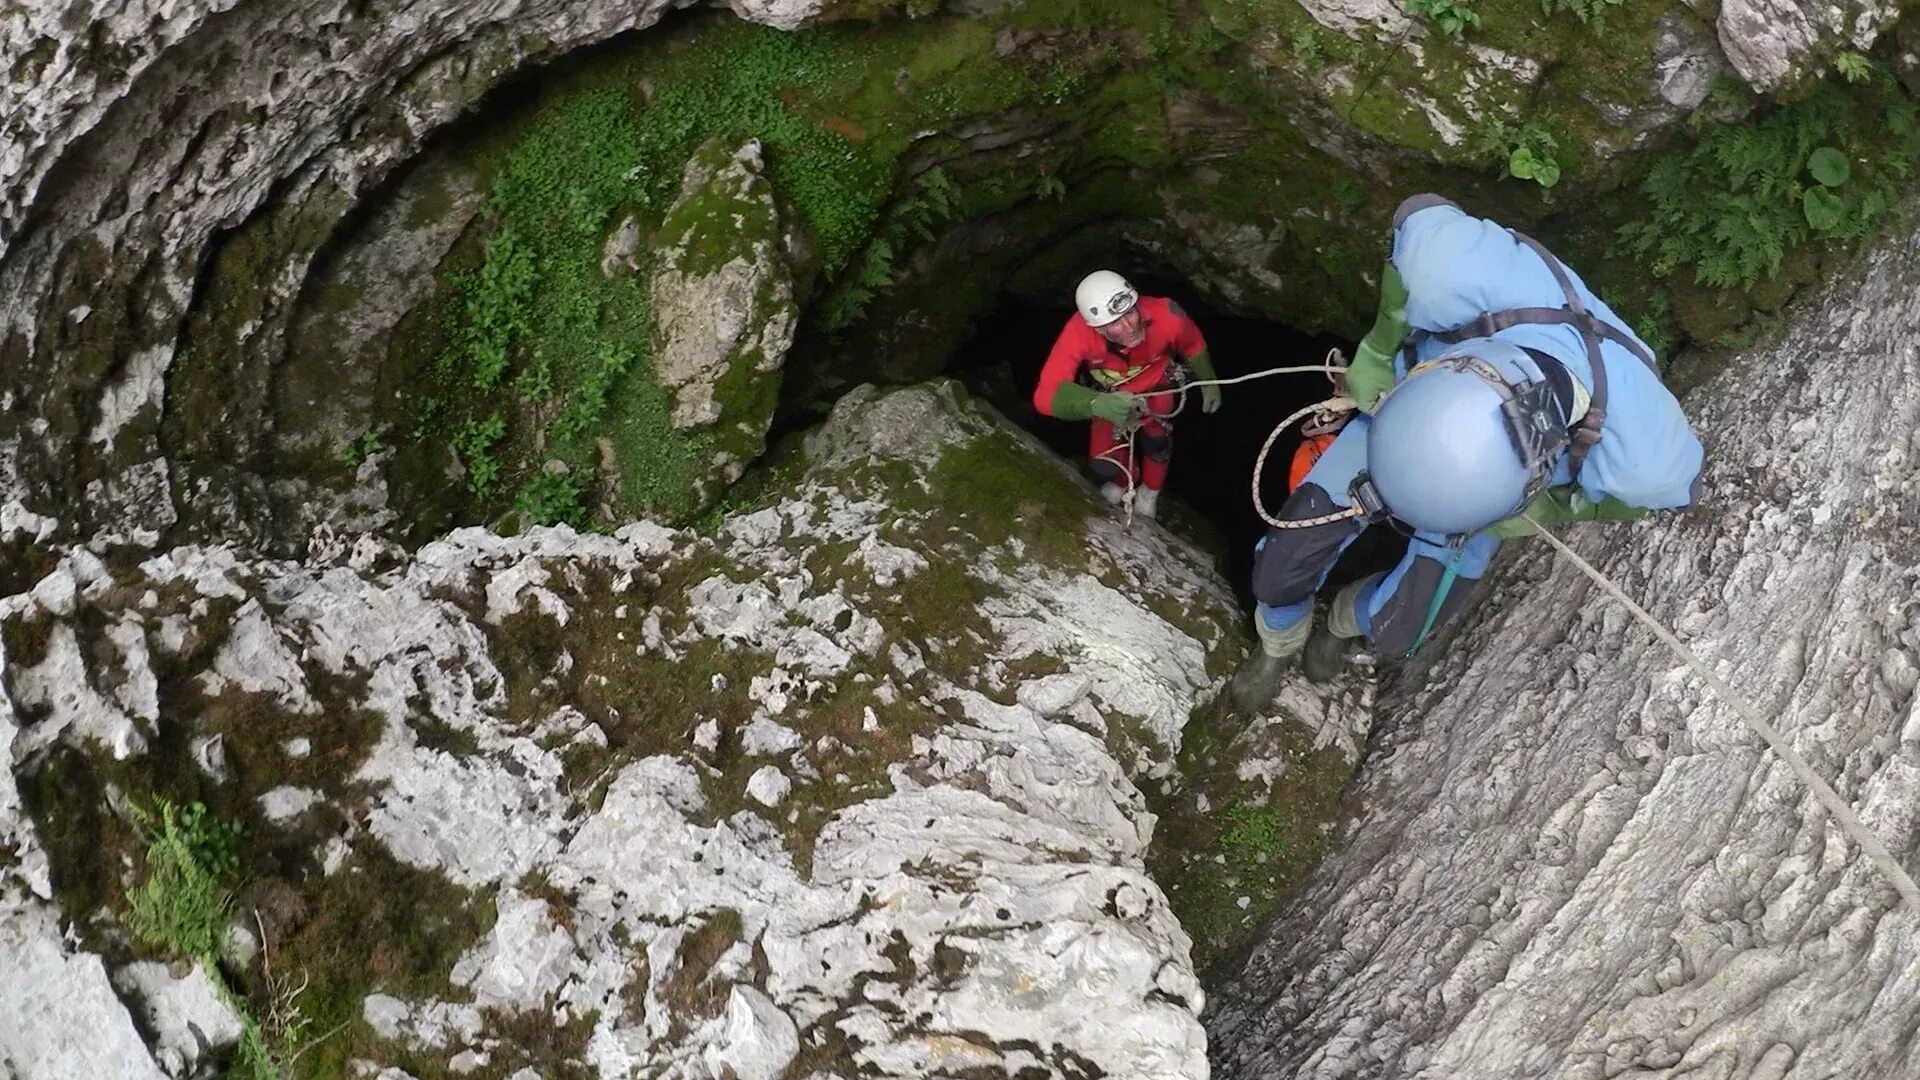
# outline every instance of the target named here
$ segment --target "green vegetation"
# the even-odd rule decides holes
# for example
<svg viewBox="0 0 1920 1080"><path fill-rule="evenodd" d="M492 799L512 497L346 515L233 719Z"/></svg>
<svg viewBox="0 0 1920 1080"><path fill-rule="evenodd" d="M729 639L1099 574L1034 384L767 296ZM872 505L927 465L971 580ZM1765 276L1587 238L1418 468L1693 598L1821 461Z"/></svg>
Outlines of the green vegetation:
<svg viewBox="0 0 1920 1080"><path fill-rule="evenodd" d="M1559 141L1544 125L1531 122L1519 124L1497 116L1488 119L1477 132L1474 145L1476 155L1497 163L1505 176L1534 181L1543 188L1551 188L1560 180Z"/></svg>
<svg viewBox="0 0 1920 1080"><path fill-rule="evenodd" d="M374 428L369 428L358 437L343 445L339 451L339 459L350 468L357 469L359 465L370 457L381 452L386 448L378 430Z"/></svg>
<svg viewBox="0 0 1920 1080"><path fill-rule="evenodd" d="M225 886L237 868L238 825L208 818L205 805L195 803L181 809L162 799L153 811L134 810L148 842L145 881L128 894L127 926L142 941L181 956L209 959L215 956L227 924L228 893Z"/></svg>
<svg viewBox="0 0 1920 1080"><path fill-rule="evenodd" d="M1860 87L1825 82L1804 97L1747 123L1710 126L1695 145L1668 153L1653 165L1642 186L1651 212L1617 230L1617 250L1645 262L1655 276L1666 277L1691 264L1695 283L1721 288L1742 288L1777 274L1787 253L1816 241L1859 241L1875 233L1896 211L1920 157L1920 127L1914 106L1888 74Z"/></svg>
<svg viewBox="0 0 1920 1080"><path fill-rule="evenodd" d="M300 1007L298 990L269 989L270 1009L264 1022L249 1000L229 984L219 965L218 952L229 923L230 884L237 873L240 824L216 819L198 802L180 808L162 798L150 812L136 808L133 813L147 841L144 881L127 895L126 925L142 944L198 962L222 999L238 1017L243 1032L225 1073L229 1080L279 1080L285 1066L294 1062L310 1044L306 1039L310 1026Z"/></svg>
<svg viewBox="0 0 1920 1080"><path fill-rule="evenodd" d="M1862 83L1870 81L1875 70L1871 61L1859 52L1849 50L1841 53L1835 60L1835 71L1850 83Z"/></svg>
<svg viewBox="0 0 1920 1080"><path fill-rule="evenodd" d="M920 129L984 109L1000 108L1032 90L1031 81L1003 66L976 62L993 47L990 30L972 23L940 33L907 31L885 44L841 27L787 34L730 20L707 20L675 49L649 41L549 91L519 119L496 151L487 209L492 231L472 269L453 275L442 349L432 366L416 426L421 435L450 441L468 470L468 494L479 505L521 521L588 523L590 479L610 467L618 472L616 514L646 511L684 520L711 498L700 482L719 453L748 459L760 450L752 419L770 409L778 377L729 377L719 386L723 423L712 429L677 430L668 422L671 400L653 377L648 253L685 242L696 274L780 228L778 221L750 222L745 236L731 207L696 200L677 222L662 220L680 192L683 167L706 139L717 138L725 154L751 136L762 143L768 178L816 244L818 272L832 283L820 310L827 329L847 328L894 279L897 259L955 217L960 192L938 168L921 174L909 194L888 205L900 156ZM632 218L640 272L603 273L606 235L622 217ZM1039 192L1057 198L1066 188L1055 178ZM903 98L894 79L914 79L914 93ZM556 459L568 467L558 475L544 465Z"/></svg>
<svg viewBox="0 0 1920 1080"><path fill-rule="evenodd" d="M1626 0L1542 0L1542 11L1549 16L1559 11L1573 14L1583 23L1591 26L1595 33L1605 35L1605 17L1608 10L1622 5Z"/></svg>
<svg viewBox="0 0 1920 1080"><path fill-rule="evenodd" d="M1452 0L1404 0L1404 11L1408 14L1426 19L1439 32L1449 37L1460 38L1469 26L1478 28L1481 20L1477 12Z"/></svg>

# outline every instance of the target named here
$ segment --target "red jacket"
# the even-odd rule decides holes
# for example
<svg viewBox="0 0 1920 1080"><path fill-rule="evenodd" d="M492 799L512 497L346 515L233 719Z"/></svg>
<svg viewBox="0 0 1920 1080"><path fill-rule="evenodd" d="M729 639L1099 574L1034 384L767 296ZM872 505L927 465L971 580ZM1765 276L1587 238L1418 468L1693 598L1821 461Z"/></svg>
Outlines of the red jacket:
<svg viewBox="0 0 1920 1080"><path fill-rule="evenodd" d="M1142 393L1161 389L1169 385L1169 367L1175 360L1193 357L1206 349L1206 343L1198 327L1178 304L1167 298L1142 296L1136 304L1145 322L1145 337L1138 346L1124 350L1111 343L1076 313L1071 316L1056 341L1042 371L1032 400L1042 414L1051 415L1051 403L1061 383L1075 381L1084 365L1100 390Z"/></svg>

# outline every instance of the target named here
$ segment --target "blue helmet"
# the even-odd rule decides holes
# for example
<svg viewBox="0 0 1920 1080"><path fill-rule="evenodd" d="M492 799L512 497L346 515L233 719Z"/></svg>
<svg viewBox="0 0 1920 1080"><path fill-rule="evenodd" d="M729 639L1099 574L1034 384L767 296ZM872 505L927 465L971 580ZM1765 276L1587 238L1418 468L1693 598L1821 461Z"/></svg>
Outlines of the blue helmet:
<svg viewBox="0 0 1920 1080"><path fill-rule="evenodd" d="M1568 419L1540 365L1521 348L1490 338L1464 343L1414 367L1376 406L1368 435L1367 476L1384 511L1419 531L1450 535L1474 533L1520 511L1551 477L1568 439Z"/></svg>

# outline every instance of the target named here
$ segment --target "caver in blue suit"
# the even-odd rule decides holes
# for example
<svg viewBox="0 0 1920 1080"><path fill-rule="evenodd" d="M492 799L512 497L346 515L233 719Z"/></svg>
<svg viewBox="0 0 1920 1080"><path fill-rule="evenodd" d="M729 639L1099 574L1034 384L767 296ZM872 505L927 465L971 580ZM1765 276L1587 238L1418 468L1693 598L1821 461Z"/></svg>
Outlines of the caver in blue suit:
<svg viewBox="0 0 1920 1080"><path fill-rule="evenodd" d="M1697 500L1704 452L1674 396L1661 382L1648 346L1568 268L1531 238L1467 213L1441 196L1421 195L1406 200L1396 212L1378 319L1356 354L1346 378L1361 411L1324 453L1277 515L1288 522L1320 518L1359 505L1362 515L1302 528L1274 528L1257 544L1253 583L1262 648L1235 679L1235 699L1246 709L1263 704L1278 687L1280 671L1307 646L1314 598L1338 557L1369 522L1390 518L1412 537L1406 554L1392 571L1353 583L1331 598L1326 630L1307 659L1308 674L1324 678L1337 669L1347 640L1366 637L1383 656L1407 656L1460 609L1504 538L1528 534L1522 511L1544 524L1639 517L1649 510L1684 508Z"/></svg>

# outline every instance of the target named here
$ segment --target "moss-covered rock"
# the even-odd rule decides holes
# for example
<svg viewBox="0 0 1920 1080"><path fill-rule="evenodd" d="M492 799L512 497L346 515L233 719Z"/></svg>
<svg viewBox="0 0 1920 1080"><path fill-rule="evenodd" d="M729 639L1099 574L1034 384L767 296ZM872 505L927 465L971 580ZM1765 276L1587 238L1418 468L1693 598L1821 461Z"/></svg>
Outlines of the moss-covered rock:
<svg viewBox="0 0 1920 1080"><path fill-rule="evenodd" d="M305 1037L326 1036L292 1063L296 1077L346 1077L366 1062L437 1080L473 1071L624 1077L635 1063L800 1061L841 1074L921 1075L929 1063L1081 1063L1111 1076L1193 1075L1204 1068L1193 953L1211 957L1226 939L1194 942L1176 919L1192 906L1146 872L1151 859L1181 895L1193 867L1168 856L1166 837L1243 836L1252 803L1310 833L1346 762L1260 766L1301 786L1229 789L1179 763L1192 715L1216 698L1247 644L1237 608L1206 555L1149 521L1127 526L1067 464L949 381L900 389L856 387L808 437L791 442L700 532L637 522L610 536L539 527L513 537L464 529L408 557L376 541L318 549L305 566L191 546L136 564L68 550L31 593L0 599L0 742L20 754L25 814L0 797L0 834L31 857L0 859L0 901L37 864L75 939L106 961L179 959L169 940L130 939L132 891L165 896L140 813L161 799L207 807L188 850L245 905L199 928L218 937L234 915L241 943L212 964L266 1056L288 1064ZM1191 814L1163 835L1147 792L1169 801L1215 791L1224 824ZM1235 747L1246 762L1265 762L1279 734L1311 744L1311 729L1276 715ZM1365 726L1353 702L1320 703L1339 731ZM31 899L37 927L58 925L44 899Z"/></svg>
<svg viewBox="0 0 1920 1080"><path fill-rule="evenodd" d="M716 446L705 475L688 478L696 491L688 512L703 512L762 450L780 387L779 372L791 344L798 315L790 271L781 248L782 222L771 188L763 174L761 144L751 140L735 149L720 139L704 144L688 163L680 196L662 220L658 242L658 264L650 283L653 311L652 373L673 400L668 423L677 431L710 430Z"/></svg>

